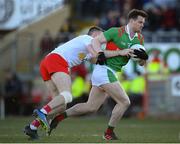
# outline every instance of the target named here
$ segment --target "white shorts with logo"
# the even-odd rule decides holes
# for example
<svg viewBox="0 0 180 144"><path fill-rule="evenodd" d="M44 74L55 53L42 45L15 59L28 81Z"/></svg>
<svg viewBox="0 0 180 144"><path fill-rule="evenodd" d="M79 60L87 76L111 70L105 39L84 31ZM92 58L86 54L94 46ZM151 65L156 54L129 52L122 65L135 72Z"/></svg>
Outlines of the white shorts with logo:
<svg viewBox="0 0 180 144"><path fill-rule="evenodd" d="M95 65L92 75L91 79L93 87L94 86L100 86L104 84L112 83L118 81L118 78L116 72L110 68L104 65Z"/></svg>

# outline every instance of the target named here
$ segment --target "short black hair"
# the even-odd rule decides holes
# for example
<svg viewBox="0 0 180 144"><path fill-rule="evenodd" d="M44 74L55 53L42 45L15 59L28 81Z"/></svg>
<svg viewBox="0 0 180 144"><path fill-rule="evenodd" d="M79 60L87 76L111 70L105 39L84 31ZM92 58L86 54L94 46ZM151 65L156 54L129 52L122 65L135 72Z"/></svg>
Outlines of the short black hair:
<svg viewBox="0 0 180 144"><path fill-rule="evenodd" d="M145 11L136 9L132 9L128 14L128 20L133 19L137 19L138 16L143 16L141 17L147 18L148 16L148 15Z"/></svg>
<svg viewBox="0 0 180 144"><path fill-rule="evenodd" d="M89 27L91 28L89 29L87 34L90 35L95 31L103 31L101 32L105 31L101 28L97 26L91 26L93 27Z"/></svg>

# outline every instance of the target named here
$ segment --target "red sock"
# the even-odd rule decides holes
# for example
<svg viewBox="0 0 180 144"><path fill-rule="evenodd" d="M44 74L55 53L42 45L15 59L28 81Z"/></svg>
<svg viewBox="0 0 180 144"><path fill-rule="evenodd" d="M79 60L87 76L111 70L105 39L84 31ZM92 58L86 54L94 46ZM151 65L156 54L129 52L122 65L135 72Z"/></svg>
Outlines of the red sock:
<svg viewBox="0 0 180 144"><path fill-rule="evenodd" d="M65 119L66 117L67 119L67 115L66 112L57 116L56 117L55 119L60 122L61 121Z"/></svg>
<svg viewBox="0 0 180 144"><path fill-rule="evenodd" d="M106 133L110 134L113 133L114 127L108 126L108 129L107 127Z"/></svg>
<svg viewBox="0 0 180 144"><path fill-rule="evenodd" d="M36 119L32 121L31 125L33 125L33 126L38 128L40 125L40 121Z"/></svg>
<svg viewBox="0 0 180 144"><path fill-rule="evenodd" d="M109 134L113 132L113 130L109 129L107 129L106 132L107 133Z"/></svg>
<svg viewBox="0 0 180 144"><path fill-rule="evenodd" d="M50 106L49 105L45 105L41 110L43 113L47 114L52 110Z"/></svg>

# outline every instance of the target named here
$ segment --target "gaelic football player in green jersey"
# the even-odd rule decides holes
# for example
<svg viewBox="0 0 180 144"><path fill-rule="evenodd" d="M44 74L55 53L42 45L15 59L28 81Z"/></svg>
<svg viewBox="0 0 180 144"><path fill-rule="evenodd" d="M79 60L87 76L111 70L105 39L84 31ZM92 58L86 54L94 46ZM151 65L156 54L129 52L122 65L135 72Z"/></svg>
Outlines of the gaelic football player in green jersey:
<svg viewBox="0 0 180 144"><path fill-rule="evenodd" d="M146 19L147 15L144 11L135 9L134 9L129 12L128 17L128 24L119 28L111 28L103 33L102 33L92 40L92 45L94 49L96 49L100 47L103 43L112 42L119 48L122 49L126 49L130 48L133 44L140 44L144 45L144 40L142 35L141 32L145 22L145 17ZM107 92L116 102L117 103L114 108L109 122L108 127L104 135L105 140L106 139L116 139L116 137L113 131L113 130L119 121L130 104L129 98L128 97L126 93L121 86L120 87L118 81L114 79L111 83L101 85L101 88ZM128 60L128 57L117 57L113 58L107 59L107 64L108 68L111 68L111 70L117 71L121 70L121 67L127 64ZM138 53L136 53L140 59L141 57L140 65L144 65L146 60L148 58L146 53L142 51ZM110 76L113 73L109 74L108 74L110 78ZM93 70L96 71L96 68ZM98 75L97 72L96 75Z"/></svg>
<svg viewBox="0 0 180 144"><path fill-rule="evenodd" d="M117 103L114 108L106 130L103 136L104 139L109 140L116 140L117 138L114 132L114 129L117 125L119 121L130 104L130 101L126 93L120 84L116 76L116 72L121 70L121 68L127 64L129 59L128 55L123 55L119 54L119 56L106 59L104 57L109 57L108 53L103 53L103 49L100 53L102 56L102 59L100 61L101 65L96 65L93 71L92 78L92 88L90 92L89 98L87 102L78 104L69 109L67 109L65 113L61 114L54 118L50 125L51 130L55 128L59 122L67 117L80 115L85 113L97 111L103 103L107 97L107 95L111 96ZM134 44L139 44L144 45L144 41L143 37L140 33L144 25L147 15L144 11L135 9L130 11L128 15L128 24L119 28L111 28L98 36L92 40L92 45L95 50L104 43L108 43L106 45L106 51L108 50L112 52L111 54L115 53L119 53L119 49L123 51L130 48ZM135 55L142 60L139 61L140 65L144 65L147 58L147 54L143 51L135 51ZM104 62L104 65L101 64Z"/></svg>

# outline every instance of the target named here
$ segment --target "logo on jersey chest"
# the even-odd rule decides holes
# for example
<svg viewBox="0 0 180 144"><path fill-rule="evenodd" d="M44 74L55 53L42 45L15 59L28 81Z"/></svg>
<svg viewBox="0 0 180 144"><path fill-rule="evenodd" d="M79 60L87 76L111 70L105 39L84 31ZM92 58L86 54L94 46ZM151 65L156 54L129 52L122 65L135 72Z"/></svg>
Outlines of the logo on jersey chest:
<svg viewBox="0 0 180 144"><path fill-rule="evenodd" d="M79 53L78 56L79 59L82 60L86 57L86 54L84 53Z"/></svg>

